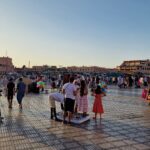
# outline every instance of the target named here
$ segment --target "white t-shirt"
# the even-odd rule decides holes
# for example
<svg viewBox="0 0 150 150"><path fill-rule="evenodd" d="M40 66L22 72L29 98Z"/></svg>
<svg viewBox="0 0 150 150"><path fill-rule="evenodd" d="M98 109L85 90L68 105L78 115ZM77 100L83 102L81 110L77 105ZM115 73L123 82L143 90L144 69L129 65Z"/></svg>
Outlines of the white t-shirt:
<svg viewBox="0 0 150 150"><path fill-rule="evenodd" d="M74 93L75 90L76 92L76 88L74 84L72 83L68 83L64 84L64 85L62 89L65 90L65 98L69 98L75 100L75 97L73 93Z"/></svg>
<svg viewBox="0 0 150 150"><path fill-rule="evenodd" d="M51 97L56 101L62 103L64 102L64 95L58 92L54 92L56 93L52 93L48 96Z"/></svg>

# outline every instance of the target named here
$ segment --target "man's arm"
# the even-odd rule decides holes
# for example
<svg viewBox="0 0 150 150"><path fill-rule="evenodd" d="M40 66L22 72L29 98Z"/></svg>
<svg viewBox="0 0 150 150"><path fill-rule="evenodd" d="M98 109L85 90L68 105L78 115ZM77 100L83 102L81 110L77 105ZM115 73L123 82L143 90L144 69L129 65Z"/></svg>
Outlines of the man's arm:
<svg viewBox="0 0 150 150"><path fill-rule="evenodd" d="M62 89L62 93L65 94L65 89Z"/></svg>

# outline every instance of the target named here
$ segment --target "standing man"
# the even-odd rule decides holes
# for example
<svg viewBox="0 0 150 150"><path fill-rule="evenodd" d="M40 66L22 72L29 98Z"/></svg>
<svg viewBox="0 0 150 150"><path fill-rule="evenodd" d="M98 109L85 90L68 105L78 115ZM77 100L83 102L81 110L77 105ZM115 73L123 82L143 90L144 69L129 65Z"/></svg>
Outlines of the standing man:
<svg viewBox="0 0 150 150"><path fill-rule="evenodd" d="M18 83L17 86L17 99L20 109L22 109L22 100L25 94L26 88L26 87L25 83L24 83L22 78L20 78Z"/></svg>
<svg viewBox="0 0 150 150"><path fill-rule="evenodd" d="M7 85L7 96L8 104L8 108L12 108L13 95L15 94L15 83L14 85L13 80L11 77Z"/></svg>
<svg viewBox="0 0 150 150"><path fill-rule="evenodd" d="M69 83L64 84L63 88L62 89L64 95L65 95L64 110L64 121L65 123L65 119L68 114L68 122L70 125L72 117L74 112L75 98L76 92L76 88L74 84L73 85L74 77L70 77L69 82Z"/></svg>

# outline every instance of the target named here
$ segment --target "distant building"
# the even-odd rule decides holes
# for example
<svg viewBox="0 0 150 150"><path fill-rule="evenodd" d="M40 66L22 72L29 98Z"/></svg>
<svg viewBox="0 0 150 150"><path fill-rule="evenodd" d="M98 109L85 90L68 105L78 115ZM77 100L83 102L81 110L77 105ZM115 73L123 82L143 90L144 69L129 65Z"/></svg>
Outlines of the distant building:
<svg viewBox="0 0 150 150"><path fill-rule="evenodd" d="M6 57L0 57L0 74L6 74L4 73L14 72L14 67L12 62L12 58Z"/></svg>
<svg viewBox="0 0 150 150"><path fill-rule="evenodd" d="M96 66L84 66L80 67L74 66L70 66L72 67L67 67L67 70L73 72L89 73L104 73L105 71L105 73L113 70L110 69Z"/></svg>
<svg viewBox="0 0 150 150"><path fill-rule="evenodd" d="M32 70L37 72L41 72L46 70L50 67L46 65L42 65L44 66L32 66Z"/></svg>
<svg viewBox="0 0 150 150"><path fill-rule="evenodd" d="M125 73L132 73L130 74L135 73L137 73L150 74L150 61L149 59L147 60L136 60L124 61L118 68L119 70Z"/></svg>
<svg viewBox="0 0 150 150"><path fill-rule="evenodd" d="M52 66L44 65L42 66L34 66L30 69L34 72L39 72L52 71L57 71L57 66Z"/></svg>
<svg viewBox="0 0 150 150"><path fill-rule="evenodd" d="M32 68L31 68L24 66L21 68L17 68L16 66L15 71L18 73L22 73L23 74L30 73L28 74L32 73L36 73L40 74L45 73L57 72L58 70L59 69L55 66L42 65L40 66L32 66ZM61 68L60 70L62 70Z"/></svg>

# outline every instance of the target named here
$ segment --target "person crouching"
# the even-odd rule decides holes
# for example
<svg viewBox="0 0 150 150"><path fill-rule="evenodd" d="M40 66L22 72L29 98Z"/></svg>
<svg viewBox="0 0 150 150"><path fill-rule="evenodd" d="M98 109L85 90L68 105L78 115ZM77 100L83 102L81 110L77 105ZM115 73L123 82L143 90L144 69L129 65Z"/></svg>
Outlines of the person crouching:
<svg viewBox="0 0 150 150"><path fill-rule="evenodd" d="M55 101L62 103L61 104L61 109L63 110L64 96L64 95L58 92L53 92L55 93L51 93L49 96L49 101L50 107L51 111L50 109L51 115L51 119L53 119L53 116L57 122L58 120L56 110L56 106Z"/></svg>

